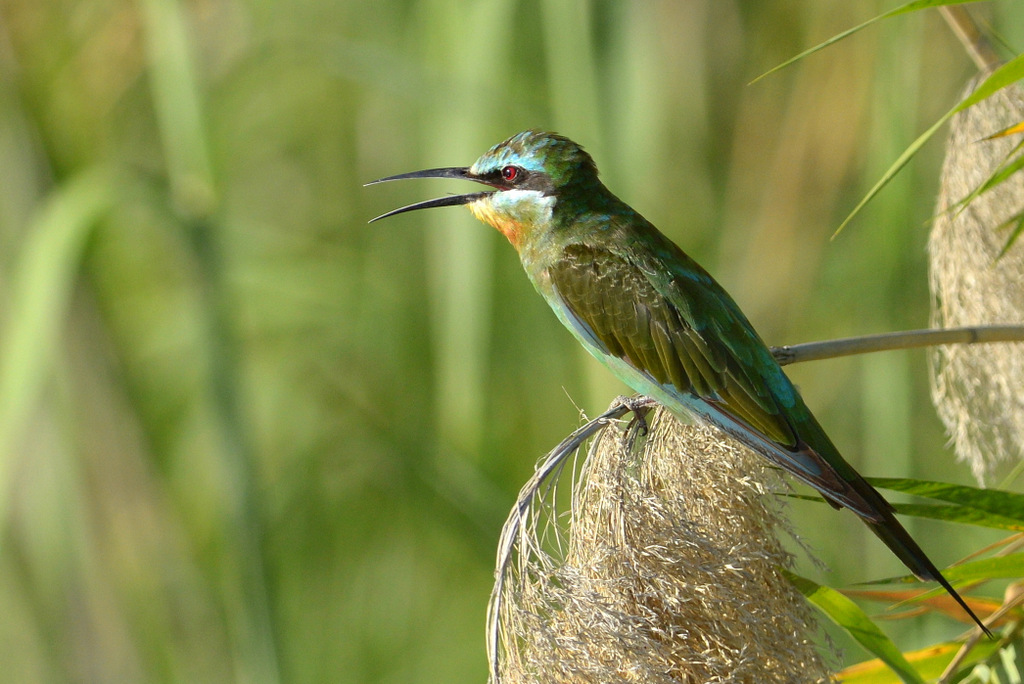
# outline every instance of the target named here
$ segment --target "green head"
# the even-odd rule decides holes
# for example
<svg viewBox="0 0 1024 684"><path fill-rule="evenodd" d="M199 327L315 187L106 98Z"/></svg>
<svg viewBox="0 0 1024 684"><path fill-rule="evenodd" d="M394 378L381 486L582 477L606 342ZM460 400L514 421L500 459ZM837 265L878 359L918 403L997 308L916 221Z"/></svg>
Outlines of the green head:
<svg viewBox="0 0 1024 684"><path fill-rule="evenodd" d="M577 203L564 201L571 197L585 197L594 190L603 188L598 179L598 173L592 158L577 143L556 134L531 130L520 133L494 146L469 167L437 168L383 178L372 183L411 178L447 177L470 180L491 186L494 190L445 197L405 206L377 217L374 221L403 212L432 207L466 205L477 218L493 226L503 233L517 249L533 235L554 225L555 212Z"/></svg>

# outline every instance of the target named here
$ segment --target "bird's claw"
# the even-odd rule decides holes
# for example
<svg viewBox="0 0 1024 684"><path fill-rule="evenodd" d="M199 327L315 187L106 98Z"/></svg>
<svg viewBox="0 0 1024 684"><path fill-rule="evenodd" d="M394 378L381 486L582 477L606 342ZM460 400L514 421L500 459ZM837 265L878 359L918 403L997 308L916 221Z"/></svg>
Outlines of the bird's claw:
<svg viewBox="0 0 1024 684"><path fill-rule="evenodd" d="M655 406L657 402L651 398L644 395L637 395L631 396L619 395L612 403L611 408L623 408L634 415L634 419L630 422L636 422L642 436L646 436L650 430L646 419L646 415L649 410Z"/></svg>

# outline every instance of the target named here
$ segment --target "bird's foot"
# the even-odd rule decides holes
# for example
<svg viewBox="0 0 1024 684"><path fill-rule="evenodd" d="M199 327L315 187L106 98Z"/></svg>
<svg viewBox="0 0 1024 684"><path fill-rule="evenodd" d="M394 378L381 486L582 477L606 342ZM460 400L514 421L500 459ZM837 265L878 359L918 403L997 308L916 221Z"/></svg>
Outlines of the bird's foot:
<svg viewBox="0 0 1024 684"><path fill-rule="evenodd" d="M621 395L614 399L609 409L623 408L634 415L634 420L638 425L641 436L646 436L649 430L646 415L658 403L653 399L644 395L627 396Z"/></svg>

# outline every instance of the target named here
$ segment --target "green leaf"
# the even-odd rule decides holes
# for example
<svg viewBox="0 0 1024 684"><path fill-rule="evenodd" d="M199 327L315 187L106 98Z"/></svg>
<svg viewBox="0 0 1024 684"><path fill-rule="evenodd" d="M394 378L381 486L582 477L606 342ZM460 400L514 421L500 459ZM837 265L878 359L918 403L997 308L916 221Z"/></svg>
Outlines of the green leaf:
<svg viewBox="0 0 1024 684"><path fill-rule="evenodd" d="M1024 167L1024 155L1020 155L1015 158L1002 164L978 189L977 194L980 194L997 186ZM1011 151L1008 157L1021 150L1024 146L1024 142L1021 142Z"/></svg>
<svg viewBox="0 0 1024 684"><path fill-rule="evenodd" d="M185 9L180 3L160 0L144 0L140 4L142 26L145 30L143 43L148 59L148 79L173 196L178 209L191 217L205 217L213 211L216 199L213 165L210 159L203 117L202 100L192 53L193 49Z"/></svg>
<svg viewBox="0 0 1024 684"><path fill-rule="evenodd" d="M911 663L922 677L931 680L939 677L962 646L957 642L947 642L903 654L907 661ZM848 667L837 674L842 684L893 684L899 681L892 671L878 658ZM991 656L998 651L999 641L982 639L971 651L958 671L962 671Z"/></svg>
<svg viewBox="0 0 1024 684"><path fill-rule="evenodd" d="M1024 228L1024 211L1022 211L1012 217L999 228L1014 226L1006 242L997 256L997 260L1002 258L1010 249L1019 237Z"/></svg>
<svg viewBox="0 0 1024 684"><path fill-rule="evenodd" d="M952 505L920 504L895 504L894 508L898 514L907 516L965 524L1017 532L1024 531L1024 522L964 506Z"/></svg>
<svg viewBox="0 0 1024 684"><path fill-rule="evenodd" d="M980 489L968 486L911 479L885 478L866 478L875 487L908 493L923 497L950 502L942 505L905 503L893 505L898 514L1012 531L1024 531L1024 495L992 489ZM787 497L824 503L820 496L787 493Z"/></svg>
<svg viewBox="0 0 1024 684"><path fill-rule="evenodd" d="M989 177L966 196L954 203L958 213L962 211L981 194L995 187L1003 182L1024 166L1024 154L1010 160L1013 154L1017 153L1024 145L1024 141L1017 145L1007 154L1005 159Z"/></svg>
<svg viewBox="0 0 1024 684"><path fill-rule="evenodd" d="M868 192L841 223L832 235L832 239L836 238L839 234L852 220L868 202L875 197L910 160L943 124L955 113L951 110L937 121L927 130L911 143Z"/></svg>
<svg viewBox="0 0 1024 684"><path fill-rule="evenodd" d="M980 582L996 579L1019 579L1024 577L1024 552L1000 557L982 559L948 567L942 570L942 574L955 587L961 583ZM859 583L863 585L892 584L909 584L921 581L911 575L906 575ZM942 594L946 591L941 587L936 587L907 600L905 603L916 603Z"/></svg>
<svg viewBox="0 0 1024 684"><path fill-rule="evenodd" d="M969 4L980 0L915 0L913 1L870 19L852 28L846 30L813 47L798 54L757 77L749 83L752 84L804 58L841 40L881 20L916 11L947 5Z"/></svg>
<svg viewBox="0 0 1024 684"><path fill-rule="evenodd" d="M1016 56L992 72L974 91L951 110L946 116L949 117L989 97L996 92L1024 78L1024 54Z"/></svg>
<svg viewBox="0 0 1024 684"><path fill-rule="evenodd" d="M836 590L820 585L806 578L784 571L790 582L814 605L831 620L843 629L860 644L896 672L903 682L924 684L924 680L905 658L901 652L857 604Z"/></svg>
<svg viewBox="0 0 1024 684"><path fill-rule="evenodd" d="M983 582L995 579L1007 579L1018 580L1024 577L1024 552L1000 557L982 559L948 567L942 570L942 575L958 590L963 584ZM911 575L895 577L859 583L863 585L892 584L910 584L921 581ZM935 587L897 605L918 603L943 594L946 590L941 587Z"/></svg>
<svg viewBox="0 0 1024 684"><path fill-rule="evenodd" d="M1024 77L1024 55L1022 53L992 72L978 88L967 97L947 112L927 130L911 143L847 216L833 234L833 240L869 201L875 197L909 161L940 127L957 113L983 100L999 90L1012 84Z"/></svg>
<svg viewBox="0 0 1024 684"><path fill-rule="evenodd" d="M106 169L91 169L80 173L54 190L37 212L30 225L13 269L9 295L4 307L3 337L0 343L0 497L10 490L10 474L16 455L9 450L25 428L40 398L46 382L53 372L53 360L63 329L67 309L88 235L100 216L110 208L114 198L115 179ZM8 508L6 504L0 503L0 518Z"/></svg>
<svg viewBox="0 0 1024 684"><path fill-rule="evenodd" d="M982 489L969 486L905 478L867 478L869 483L876 487L912 494L916 496L944 501L975 509L996 516L1000 519L1009 519L1024 523L1024 495L993 489Z"/></svg>
<svg viewBox="0 0 1024 684"><path fill-rule="evenodd" d="M951 582L982 581L992 579L1016 579L1024 577L1024 552L1000 557L981 559L946 568L943 573L947 580Z"/></svg>

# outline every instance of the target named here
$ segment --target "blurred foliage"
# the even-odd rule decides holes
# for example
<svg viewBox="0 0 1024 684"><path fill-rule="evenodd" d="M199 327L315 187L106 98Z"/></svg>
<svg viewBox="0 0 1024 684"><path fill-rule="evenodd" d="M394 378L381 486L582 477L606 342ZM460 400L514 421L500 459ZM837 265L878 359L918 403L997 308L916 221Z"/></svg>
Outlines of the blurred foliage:
<svg viewBox="0 0 1024 684"><path fill-rule="evenodd" d="M609 185L719 276L771 344L924 326L929 315L924 250L941 149L927 146L834 243L827 239L848 211L914 137L949 109L974 68L937 15L929 12L883 22L749 88L746 82L795 53L888 8L879 3L431 0L253 2L242 0L0 0L0 618L0 679L7 681L469 682L484 679L483 617L499 525L536 459L578 424L578 407L595 414L622 390L579 350L527 284L511 249L462 211L440 210L367 227L367 218L448 187L438 183L362 189L362 183L391 173L472 162L488 146L525 127L552 128L587 145ZM791 372L837 443L864 474L966 482L970 474L953 464L928 398L923 351L815 363ZM834 585L898 573L898 563L852 517L794 502L792 519L833 571L799 568ZM920 521L912 529L941 565L987 542L973 529ZM977 8L1017 53L1024 38L1024 7L1007 1ZM924 645L949 634L949 623L925 619L891 628Z"/></svg>

